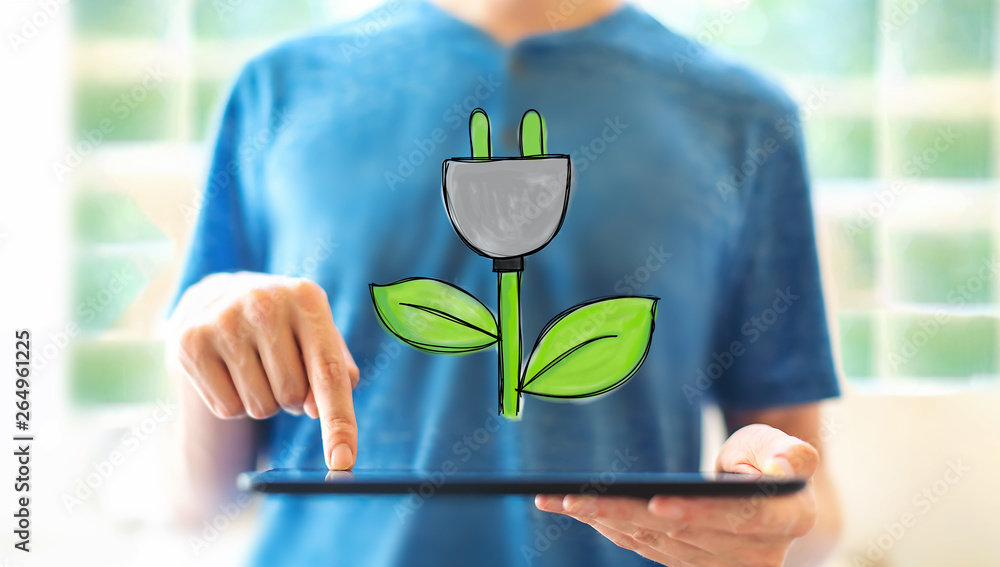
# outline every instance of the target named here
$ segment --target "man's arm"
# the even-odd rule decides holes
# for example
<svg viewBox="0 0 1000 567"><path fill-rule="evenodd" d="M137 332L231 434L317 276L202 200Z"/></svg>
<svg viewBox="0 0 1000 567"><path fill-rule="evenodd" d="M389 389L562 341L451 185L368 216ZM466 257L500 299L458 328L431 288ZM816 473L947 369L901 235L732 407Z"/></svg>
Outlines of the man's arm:
<svg viewBox="0 0 1000 567"><path fill-rule="evenodd" d="M819 403L801 405L763 410L725 413L727 427L731 433L747 425L757 423L771 426L811 444L820 454L819 466L812 479L815 495L817 518L815 527L805 536L795 541L789 551L786 561L788 567L819 565L835 546L842 532L842 518L840 505L835 486L825 467Z"/></svg>
<svg viewBox="0 0 1000 567"><path fill-rule="evenodd" d="M252 468L254 463L254 430L252 421L244 419L223 420L214 415L195 390L179 364L171 362L169 372L181 406L179 419L173 424L170 442L170 488L173 493L171 498L178 520L185 524L195 525L218 511L218 506L235 496L235 477L241 472Z"/></svg>

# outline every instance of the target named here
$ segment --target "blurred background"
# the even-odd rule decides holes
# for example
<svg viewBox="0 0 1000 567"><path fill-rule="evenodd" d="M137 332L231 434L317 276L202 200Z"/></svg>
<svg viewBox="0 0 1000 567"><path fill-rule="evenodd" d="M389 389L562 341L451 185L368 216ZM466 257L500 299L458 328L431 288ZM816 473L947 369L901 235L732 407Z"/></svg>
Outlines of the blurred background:
<svg viewBox="0 0 1000 567"><path fill-rule="evenodd" d="M808 143L819 248L844 397L826 408L824 438L845 505L846 539L830 566L996 565L1000 554L1000 489L992 472L1000 469L1000 307L997 255L1000 241L1000 0L647 0L636 2L673 29L750 62L778 79L800 103ZM282 38L359 17L379 3L368 0L57 0L6 2L2 9L3 59L6 136L0 171L0 294L3 331L30 324L35 336L35 382L37 448L32 562L92 551L110 565L238 563L252 534L253 504L242 506L200 534L202 545L166 525L166 497L150 488L162 469L158 458L167 426L175 416L165 373L161 320L173 292L197 212L214 119L228 87L245 60ZM712 453L722 437L717 415L707 411L706 453ZM34 564L11 551L11 533L3 532L0 556L13 565Z"/></svg>

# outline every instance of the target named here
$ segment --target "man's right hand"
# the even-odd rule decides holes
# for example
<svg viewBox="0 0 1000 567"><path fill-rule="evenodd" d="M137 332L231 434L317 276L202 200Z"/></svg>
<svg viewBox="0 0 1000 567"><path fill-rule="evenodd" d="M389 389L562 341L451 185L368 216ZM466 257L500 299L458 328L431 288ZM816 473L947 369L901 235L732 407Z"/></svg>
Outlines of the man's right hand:
<svg viewBox="0 0 1000 567"><path fill-rule="evenodd" d="M282 409L320 419L325 459L330 470L344 470L353 467L357 452L357 428L351 392L359 381L359 371L334 323L325 291L313 281L276 275L242 272L210 275L184 292L172 319L172 348L193 386L212 412L219 418L229 419L247 416L258 419L270 417Z"/></svg>

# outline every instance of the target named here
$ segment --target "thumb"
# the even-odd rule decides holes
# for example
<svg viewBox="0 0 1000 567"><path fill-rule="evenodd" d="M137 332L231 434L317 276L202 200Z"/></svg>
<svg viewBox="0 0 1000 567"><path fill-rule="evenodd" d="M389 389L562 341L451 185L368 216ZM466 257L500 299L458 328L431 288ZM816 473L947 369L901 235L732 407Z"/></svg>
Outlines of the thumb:
<svg viewBox="0 0 1000 567"><path fill-rule="evenodd" d="M788 476L811 477L815 472L819 463L819 454L812 445L772 427L761 424L753 424L736 431L726 442L721 449L716 462L716 469L721 472L739 472L760 473L776 476Z"/></svg>

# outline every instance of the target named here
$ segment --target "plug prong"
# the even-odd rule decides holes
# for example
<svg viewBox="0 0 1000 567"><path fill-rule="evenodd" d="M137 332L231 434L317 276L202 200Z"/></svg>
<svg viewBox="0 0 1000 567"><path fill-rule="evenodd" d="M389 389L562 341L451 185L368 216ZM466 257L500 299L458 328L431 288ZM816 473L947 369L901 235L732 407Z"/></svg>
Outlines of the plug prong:
<svg viewBox="0 0 1000 567"><path fill-rule="evenodd" d="M543 155L547 152L547 134L544 119L539 112L533 109L529 109L522 117L519 132L519 143L521 154L524 157Z"/></svg>
<svg viewBox="0 0 1000 567"><path fill-rule="evenodd" d="M490 136L490 125L488 116L482 108L476 108L470 116L469 127L472 157L475 158L491 158L492 154L492 148Z"/></svg>

